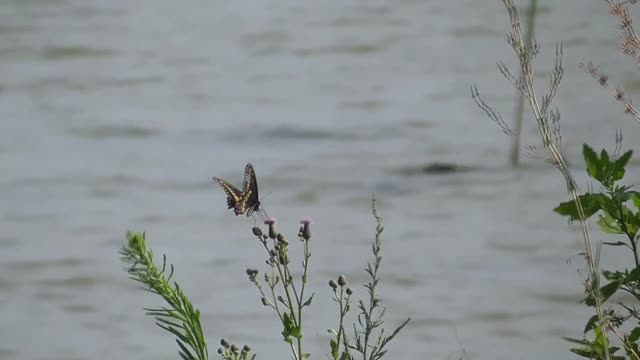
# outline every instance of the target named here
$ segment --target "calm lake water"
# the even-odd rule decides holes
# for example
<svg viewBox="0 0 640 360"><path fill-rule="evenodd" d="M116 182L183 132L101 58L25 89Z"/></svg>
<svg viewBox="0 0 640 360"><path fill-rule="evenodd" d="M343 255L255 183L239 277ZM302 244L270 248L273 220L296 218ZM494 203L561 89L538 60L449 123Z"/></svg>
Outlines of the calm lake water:
<svg viewBox="0 0 640 360"><path fill-rule="evenodd" d="M250 233L254 220L235 216L225 208L225 195L210 179L217 175L239 185L245 163L251 160L257 172L263 204L289 238L295 238L300 217L313 216L311 283L315 296L304 335L315 360L329 352L327 329L336 325L337 313L327 281L344 272L358 295L364 295L364 271L375 226L370 211L371 192L377 192L385 227L382 295L386 303L388 328L411 316L412 322L390 348L389 359L453 359L464 349L473 359L508 359L573 358L561 336L579 337L589 313L579 303L584 272L576 229L550 211L566 195L563 181L553 168L529 158L517 172L507 166L509 139L474 106L468 87L476 83L486 99L511 120L515 93L494 66L499 58L513 66L514 58L504 39L508 19L500 1L457 1L399 0L394 1L194 0L181 1L3 0L0 4L0 200L0 359L177 359L174 339L156 327L141 309L161 304L126 278L117 254L127 230L144 231L157 254L166 253L177 268L176 278L201 310L212 359L221 337L252 346L261 359L289 359L273 314L261 306L255 289L247 282L244 269L264 265L265 255ZM541 90L547 81L542 71L552 67L555 41L563 41L567 71L556 102L563 115L564 148L582 183L581 143L613 149L616 127L625 132L625 148L635 148L640 129L607 94L577 67L579 59L592 59L635 96L640 86L636 65L616 52L616 23L600 0L541 1L537 37L544 47L537 63ZM456 164L468 171L437 175L410 175L411 170L435 162ZM602 266L629 263L625 254L605 250ZM537 143L537 130L529 118L524 131L528 143ZM639 174L635 161L629 179ZM603 238L594 225L594 239Z"/></svg>

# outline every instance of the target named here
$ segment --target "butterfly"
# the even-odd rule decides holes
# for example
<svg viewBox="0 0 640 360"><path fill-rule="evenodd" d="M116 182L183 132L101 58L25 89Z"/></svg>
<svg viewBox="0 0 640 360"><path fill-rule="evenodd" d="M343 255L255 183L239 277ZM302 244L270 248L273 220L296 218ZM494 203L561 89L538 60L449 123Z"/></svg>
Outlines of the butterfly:
<svg viewBox="0 0 640 360"><path fill-rule="evenodd" d="M260 202L258 196L258 187L254 169L251 163L247 163L245 169L242 192L226 181L217 177L213 177L213 180L219 184L225 192L227 196L227 205L229 209L233 209L236 216L246 213L247 218L255 212L259 214L261 213Z"/></svg>

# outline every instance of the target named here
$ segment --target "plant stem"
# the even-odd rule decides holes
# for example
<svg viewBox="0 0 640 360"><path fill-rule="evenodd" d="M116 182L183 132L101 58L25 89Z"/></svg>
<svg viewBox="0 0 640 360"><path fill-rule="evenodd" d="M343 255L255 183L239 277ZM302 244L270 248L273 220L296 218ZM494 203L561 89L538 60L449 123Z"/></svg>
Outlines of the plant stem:
<svg viewBox="0 0 640 360"><path fill-rule="evenodd" d="M558 168L564 177L570 194L576 204L583 238L583 245L592 283L600 283L595 279L599 278L598 266L594 257L590 236L583 207L577 190L577 186L562 154L558 146L551 135L547 113L543 112L538 100L534 85L532 63L531 48L527 48L524 42L521 30L518 11L512 0L503 0L510 16L512 27L512 37L514 49L518 56L524 81L523 88L528 99L530 107L536 119L544 146L549 150ZM602 298L598 287L591 289L594 293L596 313L599 320L599 326L606 342L604 346L604 356L606 360L610 359L605 320L602 307ZM559 48L556 55L559 62L560 49Z"/></svg>
<svg viewBox="0 0 640 360"><path fill-rule="evenodd" d="M519 163L519 157L521 141L522 126L524 115L524 95L522 92L518 92L518 98L516 108L515 130L514 132L512 145L511 158L510 158L512 167L518 167ZM535 17L537 13L537 0L531 0L530 5L529 13L527 17L526 32L525 36L526 42L526 47L531 47L535 24ZM525 75L521 73L520 77L521 81Z"/></svg>

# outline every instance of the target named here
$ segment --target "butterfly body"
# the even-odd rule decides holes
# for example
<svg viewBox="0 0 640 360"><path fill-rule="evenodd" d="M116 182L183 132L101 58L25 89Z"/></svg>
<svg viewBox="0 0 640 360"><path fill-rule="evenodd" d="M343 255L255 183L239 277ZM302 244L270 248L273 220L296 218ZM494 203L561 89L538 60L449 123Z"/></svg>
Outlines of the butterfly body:
<svg viewBox="0 0 640 360"><path fill-rule="evenodd" d="M212 179L220 185L227 195L227 205L229 209L233 209L236 216L246 213L247 217L252 215L255 212L260 212L260 202L258 196L258 190L255 172L251 163L246 164L242 192L225 180L215 177Z"/></svg>

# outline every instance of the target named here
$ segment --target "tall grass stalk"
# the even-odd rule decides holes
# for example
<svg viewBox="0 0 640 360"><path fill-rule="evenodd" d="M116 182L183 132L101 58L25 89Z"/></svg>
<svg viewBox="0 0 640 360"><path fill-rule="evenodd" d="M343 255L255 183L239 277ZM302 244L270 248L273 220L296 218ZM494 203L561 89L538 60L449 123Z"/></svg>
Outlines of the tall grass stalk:
<svg viewBox="0 0 640 360"><path fill-rule="evenodd" d="M603 312L603 299L599 289L600 277L598 267L598 260L594 253L594 249L587 224L584 209L581 201L578 187L564 157L561 149L562 143L559 124L560 114L558 110L551 108L552 102L556 94L564 72L562 61L562 44L556 45L555 66L549 74L549 83L547 93L540 97L537 93L534 82L533 60L539 54L540 46L534 41L528 46L523 37L518 10L512 0L502 0L509 15L511 30L506 37L508 43L514 51L520 66L522 77L518 79L514 76L503 62L498 61L498 68L502 75L512 82L515 88L522 93L527 100L530 108L537 123L543 147L540 151L534 146L529 147L532 155L540 157L552 164L559 170L565 181L567 189L578 210L578 219L582 235L581 246L584 258L588 266L589 275L585 283L586 290L593 295L600 333L606 334L607 327L607 320ZM481 99L476 86L471 88L472 96L476 103L490 118L498 123L506 134L513 134L500 115ZM604 359L609 360L608 344L604 344Z"/></svg>
<svg viewBox="0 0 640 360"><path fill-rule="evenodd" d="M522 125L524 118L524 95L522 92L518 92L518 97L516 105L515 126L514 136L512 138L512 147L510 159L512 167L518 167L520 159L520 151L522 136ZM530 47L533 41L536 15L538 11L537 10L538 0L530 0L529 10L527 16L526 32L525 36L527 47ZM521 73L521 81L523 76Z"/></svg>

